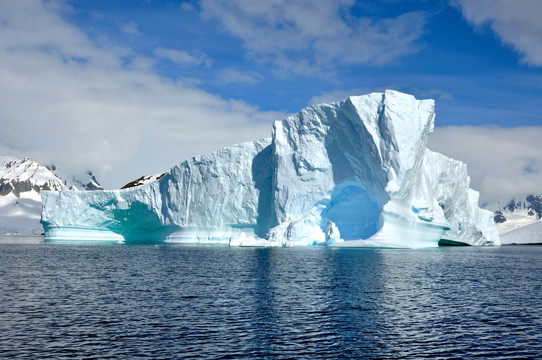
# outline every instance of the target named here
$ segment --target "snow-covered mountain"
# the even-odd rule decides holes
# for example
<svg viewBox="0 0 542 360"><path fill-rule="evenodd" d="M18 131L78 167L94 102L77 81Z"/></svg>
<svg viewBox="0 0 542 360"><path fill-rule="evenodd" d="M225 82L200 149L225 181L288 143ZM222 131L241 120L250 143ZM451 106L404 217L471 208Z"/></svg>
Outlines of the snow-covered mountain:
<svg viewBox="0 0 542 360"><path fill-rule="evenodd" d="M494 219L497 225L500 234L504 234L518 228L538 222L542 217L542 195L530 195L523 197L514 199L502 206L497 205L493 206L495 215Z"/></svg>
<svg viewBox="0 0 542 360"><path fill-rule="evenodd" d="M496 206L494 219L497 225L498 231L502 235L503 244L513 243L516 244L542 243L542 195L530 195L523 197L518 197L514 199L502 206Z"/></svg>
<svg viewBox="0 0 542 360"><path fill-rule="evenodd" d="M68 188L58 177L45 167L26 158L22 159L9 161L4 162L0 168L0 233L29 234L39 234L43 232L40 221L42 203L40 194L42 190L67 190Z"/></svg>
<svg viewBox="0 0 542 360"><path fill-rule="evenodd" d="M427 138L434 128L434 102L430 100L417 100L412 96L394 91L354 96L337 103L314 105L274 124L271 138L229 146L208 154L197 156L174 167L158 180L125 189L93 192L44 192L42 219L47 239L111 240L133 242L142 240L243 245L285 246L302 245L416 247L436 246L441 239L473 245L499 245L499 239L492 212L478 208L478 193L469 188L470 181L465 164L429 150L426 146Z"/></svg>
<svg viewBox="0 0 542 360"><path fill-rule="evenodd" d="M40 222L42 204L41 195L41 190L50 190L55 191L85 189L84 183L101 188L95 178L91 175L93 181L88 181L83 177L82 182L78 182L80 177L72 176L65 180L61 178L50 169L26 158L20 159L1 157L0 160L4 160L0 166L0 234L15 234L34 235L43 233L43 228Z"/></svg>
<svg viewBox="0 0 542 360"><path fill-rule="evenodd" d="M91 191L98 190L103 190L103 188L90 170L76 175L57 168L54 164L46 166L47 168L53 172L58 178L62 179L65 185L69 188L73 190L87 190Z"/></svg>

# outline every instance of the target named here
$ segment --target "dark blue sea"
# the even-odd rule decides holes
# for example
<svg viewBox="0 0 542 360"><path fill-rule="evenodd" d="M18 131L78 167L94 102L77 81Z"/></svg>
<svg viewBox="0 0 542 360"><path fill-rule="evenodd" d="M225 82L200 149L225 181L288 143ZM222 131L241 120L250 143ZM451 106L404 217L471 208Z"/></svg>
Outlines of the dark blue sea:
<svg viewBox="0 0 542 360"><path fill-rule="evenodd" d="M417 250L304 248L241 248L194 246L147 246L52 244L13 238L0 244L0 358L86 358L161 358L272 358L365 358L369 359L452 358L534 359L542 357L542 246L514 246L490 248L459 247Z"/></svg>

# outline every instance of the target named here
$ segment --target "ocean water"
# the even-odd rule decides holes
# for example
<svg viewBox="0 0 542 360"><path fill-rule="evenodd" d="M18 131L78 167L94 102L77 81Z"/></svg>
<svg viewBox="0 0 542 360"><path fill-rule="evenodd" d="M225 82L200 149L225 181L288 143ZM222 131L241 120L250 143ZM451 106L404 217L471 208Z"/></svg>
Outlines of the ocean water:
<svg viewBox="0 0 542 360"><path fill-rule="evenodd" d="M542 246L482 248L465 247L418 250L305 248L242 248L191 246L145 246L52 244L29 240L4 240L0 247L0 358L164 358L378 358L392 359L407 358L466 358L527 359L542 358Z"/></svg>

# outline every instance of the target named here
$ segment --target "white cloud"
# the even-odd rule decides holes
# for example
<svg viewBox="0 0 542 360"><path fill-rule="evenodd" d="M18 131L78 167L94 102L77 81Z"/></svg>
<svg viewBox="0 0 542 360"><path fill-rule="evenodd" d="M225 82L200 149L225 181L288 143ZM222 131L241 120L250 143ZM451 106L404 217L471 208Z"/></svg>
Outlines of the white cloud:
<svg viewBox="0 0 542 360"><path fill-rule="evenodd" d="M307 75L325 75L335 70L337 66L365 64L380 65L417 50L416 42L422 34L426 19L426 14L419 12L406 13L395 18L379 19L371 19L367 17L354 17L350 11L355 2L354 0L329 1L325 0L282 0L264 1L242 0L200 0L203 19L218 21L224 30L241 39L249 56L265 64L271 63L280 74L296 73Z"/></svg>
<svg viewBox="0 0 542 360"><path fill-rule="evenodd" d="M420 88L412 88L408 91L418 99L423 99L446 100L453 100L454 98L452 94L448 91L435 88L430 88L426 89Z"/></svg>
<svg viewBox="0 0 542 360"><path fill-rule="evenodd" d="M107 187L117 187L143 174L163 171L191 156L234 143L269 136L272 120L284 116L279 113L262 112L255 107L240 101L225 99L208 93L183 80L173 81L149 72L148 62L127 49L100 47L88 38L84 32L64 20L60 14L63 8L56 2L0 0L0 103L0 150L14 150L0 155L27 155L37 161L45 163L54 162L62 168L78 170L89 168L98 174ZM134 59L139 65L131 66L130 59Z"/></svg>
<svg viewBox="0 0 542 360"><path fill-rule="evenodd" d="M263 76L257 72L251 71L240 71L234 68L227 68L222 70L218 73L217 82L223 85L233 84L238 83L238 84L253 85L257 84L263 80Z"/></svg>
<svg viewBox="0 0 542 360"><path fill-rule="evenodd" d="M468 172L471 177L471 187L481 192L481 201L490 203L510 201L515 195L538 193L542 193L542 153L540 149L540 139L542 139L542 126L507 128L493 127L451 126L451 127L436 128L434 133L429 138L428 147L458 160L465 162L468 166Z"/></svg>
<svg viewBox="0 0 542 360"><path fill-rule="evenodd" d="M538 66L542 66L542 21L539 20L542 13L542 1L536 0L452 0L452 3L459 7L467 20L476 26L480 26L488 24L495 33L501 38L504 43L513 47L516 51L520 53L524 62L530 65Z"/></svg>
<svg viewBox="0 0 542 360"><path fill-rule="evenodd" d="M138 29L136 23L132 21L129 22L124 24L121 24L120 27L121 31L128 35L135 36L141 35L141 34Z"/></svg>
<svg viewBox="0 0 542 360"><path fill-rule="evenodd" d="M185 11L194 11L195 9L194 5L189 2L183 2L181 5L181 9Z"/></svg>
<svg viewBox="0 0 542 360"><path fill-rule="evenodd" d="M207 55L200 51L195 50L190 52L182 50L171 49L167 49L162 47L157 47L154 52L154 55L159 58L166 59L179 65L184 66L198 66L202 65L206 67L211 66L212 62Z"/></svg>

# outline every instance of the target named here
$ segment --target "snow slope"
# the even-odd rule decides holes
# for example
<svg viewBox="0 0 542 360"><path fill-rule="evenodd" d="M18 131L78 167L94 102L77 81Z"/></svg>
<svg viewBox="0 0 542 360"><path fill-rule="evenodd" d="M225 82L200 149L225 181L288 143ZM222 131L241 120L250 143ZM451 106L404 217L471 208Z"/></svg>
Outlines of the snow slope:
<svg viewBox="0 0 542 360"><path fill-rule="evenodd" d="M496 206L495 219L503 244L542 244L542 224L541 220L542 214L542 195L532 195L519 196L509 202L504 206Z"/></svg>
<svg viewBox="0 0 542 360"><path fill-rule="evenodd" d="M430 100L417 100L412 96L393 91L384 92L352 97L340 102L311 106L273 125L272 138L235 145L188 160L175 167L158 180L139 186L122 190L87 192L44 192L42 219L47 239L105 239L131 242L143 240L240 245L289 246L304 245L414 247L436 246L441 238L477 245L500 244L492 213L478 208L478 194L468 188L470 181L463 164L426 149L425 145L434 125L434 102Z"/></svg>
<svg viewBox="0 0 542 360"><path fill-rule="evenodd" d="M0 160L1 164L0 171L0 234L38 235L43 233L43 227L40 222L42 206L41 191L46 190L58 191L72 189L102 189L98 182L90 171L76 176L61 172L53 166L45 167L27 158L21 159L2 156ZM59 174L64 174L62 178Z"/></svg>
<svg viewBox="0 0 542 360"><path fill-rule="evenodd" d="M87 190L91 191L96 190L103 190L103 187L99 183L95 176L90 170L76 174L57 168L54 164L46 167L53 172L58 178L62 179L64 184L71 190Z"/></svg>
<svg viewBox="0 0 542 360"><path fill-rule="evenodd" d="M542 245L542 222L536 222L513 230L501 235L501 241L503 245L519 245L538 244Z"/></svg>
<svg viewBox="0 0 542 360"><path fill-rule="evenodd" d="M512 212L503 211L502 213L506 218L506 222L497 222L497 227L500 234L503 235L507 233L520 228L526 226L540 222L540 219L535 215L530 215L531 211L527 209L518 209Z"/></svg>
<svg viewBox="0 0 542 360"><path fill-rule="evenodd" d="M41 210L42 206L40 193L42 189L59 191L68 189L61 180L45 167L26 158L18 160L11 160L5 161L0 169L0 234L41 234L43 229L40 223Z"/></svg>
<svg viewBox="0 0 542 360"><path fill-rule="evenodd" d="M530 195L518 197L508 202L504 206L500 205L493 205L491 208L495 209L495 220L499 233L502 235L525 226L539 222L542 216L542 195ZM535 241L540 242L540 239L534 239Z"/></svg>

